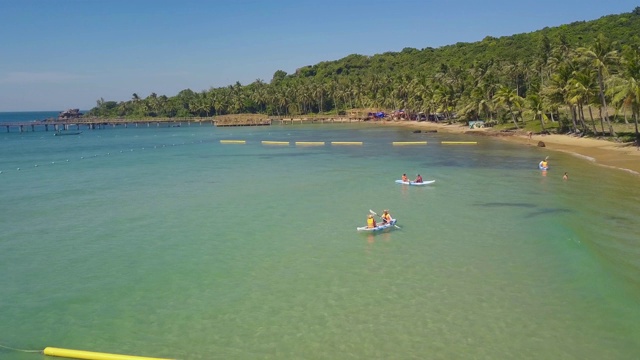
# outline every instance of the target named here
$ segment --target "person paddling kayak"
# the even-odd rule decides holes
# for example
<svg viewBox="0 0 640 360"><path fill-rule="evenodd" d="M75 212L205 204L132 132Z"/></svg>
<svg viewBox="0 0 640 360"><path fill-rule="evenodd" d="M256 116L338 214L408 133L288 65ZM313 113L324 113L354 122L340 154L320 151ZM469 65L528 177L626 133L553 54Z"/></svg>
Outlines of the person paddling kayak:
<svg viewBox="0 0 640 360"><path fill-rule="evenodd" d="M372 214L369 214L367 218L367 227L370 228L375 228L377 225L375 220Z"/></svg>
<svg viewBox="0 0 640 360"><path fill-rule="evenodd" d="M383 224L386 224L391 223L392 219L393 220L388 210L384 210L382 216L381 216Z"/></svg>
<svg viewBox="0 0 640 360"><path fill-rule="evenodd" d="M548 168L548 161L547 163L548 157L547 157L539 163L539 168L542 170L547 170Z"/></svg>

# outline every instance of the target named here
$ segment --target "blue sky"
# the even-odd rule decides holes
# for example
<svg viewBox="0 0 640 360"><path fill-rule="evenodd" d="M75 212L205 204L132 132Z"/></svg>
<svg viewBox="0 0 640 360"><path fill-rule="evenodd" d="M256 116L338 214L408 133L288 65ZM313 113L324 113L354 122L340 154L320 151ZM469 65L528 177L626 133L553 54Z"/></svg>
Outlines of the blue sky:
<svg viewBox="0 0 640 360"><path fill-rule="evenodd" d="M154 92L160 95L174 96L183 89L198 91L229 85L239 81L243 86L257 79L269 81L276 70L292 73L297 68L328 60L336 60L354 53L367 55L412 48L438 47L459 42L476 42L487 36L497 37L532 31L577 21L597 19L605 15L631 12L640 2L628 0L540 0L536 1L482 0L379 0L269 1L231 0L227 1L161 0L0 0L0 111L63 110L69 108L91 109L98 99L120 101L129 100L134 92L143 98Z"/></svg>

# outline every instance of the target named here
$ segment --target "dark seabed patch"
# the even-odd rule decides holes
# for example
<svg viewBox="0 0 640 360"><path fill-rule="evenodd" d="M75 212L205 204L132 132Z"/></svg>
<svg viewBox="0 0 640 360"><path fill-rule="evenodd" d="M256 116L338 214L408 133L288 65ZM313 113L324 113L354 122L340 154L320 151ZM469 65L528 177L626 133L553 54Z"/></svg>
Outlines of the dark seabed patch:
<svg viewBox="0 0 640 360"><path fill-rule="evenodd" d="M491 207L509 207L528 208L534 208L538 207L534 204L528 203L517 203L497 202L488 202L483 203L475 203L474 206Z"/></svg>
<svg viewBox="0 0 640 360"><path fill-rule="evenodd" d="M575 211L569 209L561 208L542 208L540 209L535 211L528 214L527 216L529 217L533 217L541 215L555 214L564 213L574 213Z"/></svg>

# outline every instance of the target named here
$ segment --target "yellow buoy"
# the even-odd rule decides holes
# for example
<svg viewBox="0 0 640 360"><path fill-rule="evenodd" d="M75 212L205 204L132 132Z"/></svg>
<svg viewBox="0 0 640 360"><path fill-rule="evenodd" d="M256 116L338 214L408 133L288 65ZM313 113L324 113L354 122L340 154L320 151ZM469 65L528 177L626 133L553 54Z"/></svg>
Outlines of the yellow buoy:
<svg viewBox="0 0 640 360"><path fill-rule="evenodd" d="M413 145L426 145L427 143L427 141L418 141L414 142L392 142L392 145L395 146Z"/></svg>
<svg viewBox="0 0 640 360"><path fill-rule="evenodd" d="M325 144L325 142L312 142L298 141L294 143L298 146L324 146Z"/></svg>
<svg viewBox="0 0 640 360"><path fill-rule="evenodd" d="M267 145L287 145L287 146L291 143L284 141L262 141L262 144Z"/></svg>
<svg viewBox="0 0 640 360"><path fill-rule="evenodd" d="M330 143L333 145L347 145L345 146L354 145L363 145L363 142L352 142L338 141L334 141Z"/></svg>
<svg viewBox="0 0 640 360"><path fill-rule="evenodd" d="M223 144L246 144L246 140L220 140L220 143Z"/></svg>
<svg viewBox="0 0 640 360"><path fill-rule="evenodd" d="M42 351L45 355L77 359L94 360L170 360L172 359L145 357L128 355L112 354L79 350L75 350L51 347L47 347Z"/></svg>

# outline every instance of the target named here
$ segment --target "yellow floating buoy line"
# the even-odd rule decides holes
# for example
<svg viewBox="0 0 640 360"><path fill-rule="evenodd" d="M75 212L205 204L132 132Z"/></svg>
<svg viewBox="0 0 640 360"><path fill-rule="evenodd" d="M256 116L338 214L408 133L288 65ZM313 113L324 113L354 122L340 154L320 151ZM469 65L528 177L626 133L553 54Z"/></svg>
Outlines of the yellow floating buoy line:
<svg viewBox="0 0 640 360"><path fill-rule="evenodd" d="M361 146L365 144L361 141L332 141L328 142L320 141L296 141L292 142L288 141L271 141L263 140L260 144L267 145L289 146L293 143L297 146L325 146L327 143L333 146ZM394 146L416 146L427 145L427 141L395 141L391 143ZM477 145L478 141L440 141L440 144L445 145ZM218 140L222 144L247 144L247 140L231 139ZM188 145L186 142L181 144L166 144L154 145L153 149L164 148L168 146ZM94 154L91 158L99 158L99 157L112 155L110 151L105 154ZM44 164L36 164L29 167L33 168L42 168ZM51 161L50 164L55 165L63 161ZM15 171L24 171L25 168L17 167ZM80 156L79 159L84 160L88 158L85 156ZM129 152L134 152L136 149L129 149ZM0 174L7 172L0 169ZM120 149L119 153L124 153L126 152ZM66 159L65 162L69 163L70 159ZM146 148L142 146L141 150L145 150ZM203 143L202 139L199 143ZM189 144L193 144L196 142L192 142Z"/></svg>
<svg viewBox="0 0 640 360"><path fill-rule="evenodd" d="M415 141L411 142L407 141L399 141L395 142L392 142L392 145L395 146L399 146L416 145L426 145L427 143L427 141Z"/></svg>
<svg viewBox="0 0 640 360"><path fill-rule="evenodd" d="M48 347L43 350L43 354L51 356L63 357L76 359L93 360L171 360L173 359L145 357L128 355L95 352L79 350L75 350L51 347Z"/></svg>
<svg viewBox="0 0 640 360"><path fill-rule="evenodd" d="M332 141L331 144L334 145L343 145L347 146L358 145L363 145L363 142L349 141Z"/></svg>
<svg viewBox="0 0 640 360"><path fill-rule="evenodd" d="M325 142L320 142L302 141L297 141L295 142L296 146L324 146L325 144Z"/></svg>
<svg viewBox="0 0 640 360"><path fill-rule="evenodd" d="M41 353L45 355L75 359L92 360L175 360L175 359L147 357L128 355L108 353L96 352L80 350L76 350L52 347L47 347L43 350L27 350L14 348L2 345L0 345L1 348L22 352L31 353Z"/></svg>
<svg viewBox="0 0 640 360"><path fill-rule="evenodd" d="M261 143L265 145L284 145L289 146L290 144L289 142L285 141L262 141Z"/></svg>
<svg viewBox="0 0 640 360"><path fill-rule="evenodd" d="M412 146L427 145L427 141L395 141L391 143L394 146ZM331 141L330 144L336 146L359 146L363 145L363 141ZM293 142L296 146L322 146L326 145L326 142L322 141L297 141ZM439 143L446 145L476 145L477 141L442 141ZM264 145L291 145L291 142L285 141L260 141ZM246 144L246 140L220 140L220 144Z"/></svg>

